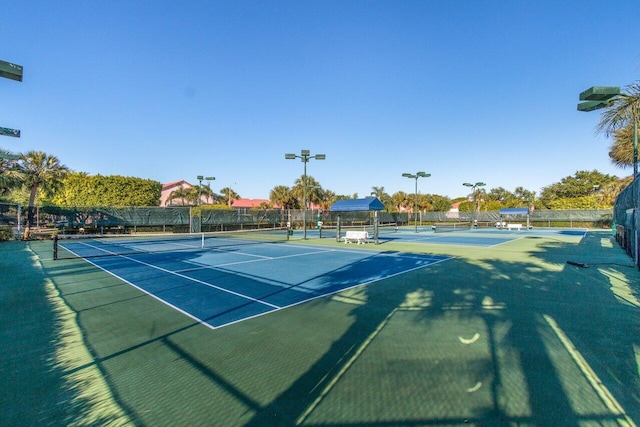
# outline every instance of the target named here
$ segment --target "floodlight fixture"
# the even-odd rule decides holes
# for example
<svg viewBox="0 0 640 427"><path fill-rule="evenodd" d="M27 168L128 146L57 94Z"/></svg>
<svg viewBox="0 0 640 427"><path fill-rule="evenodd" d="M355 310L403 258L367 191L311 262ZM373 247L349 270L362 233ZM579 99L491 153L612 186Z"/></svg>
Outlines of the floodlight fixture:
<svg viewBox="0 0 640 427"><path fill-rule="evenodd" d="M407 173L403 173L402 176L411 179L415 179L415 187L414 210L414 219L415 233L419 232L418 231L418 192L417 183L419 178L424 178L429 177L432 175L423 171L420 171L415 174Z"/></svg>
<svg viewBox="0 0 640 427"><path fill-rule="evenodd" d="M614 102L616 97L620 95L620 87L612 86L593 86L579 94L579 100L587 102L580 102L577 106L577 111L587 112L610 107ZM638 174L638 124L637 109L632 109L633 131L633 179L635 180Z"/></svg>
<svg viewBox="0 0 640 427"><path fill-rule="evenodd" d="M608 86L594 86L580 93L579 100L584 101L606 101L620 94L620 87Z"/></svg>
<svg viewBox="0 0 640 427"><path fill-rule="evenodd" d="M23 68L22 66L5 61L0 60L0 77L2 77L17 81L22 82L23 76Z"/></svg>
<svg viewBox="0 0 640 427"><path fill-rule="evenodd" d="M214 180L215 180L215 177L209 177L211 176L206 177L203 175L197 175L197 178L199 182L198 193L198 206L201 206L202 202L202 181L205 180L209 181ZM201 232L203 231L202 226L202 209L200 209L199 212L199 227Z"/></svg>
<svg viewBox="0 0 640 427"><path fill-rule="evenodd" d="M20 138L21 134L20 130L2 127L0 127L0 135L18 138Z"/></svg>
<svg viewBox="0 0 640 427"><path fill-rule="evenodd" d="M299 157L304 164L303 181L303 237L306 241L307 237L307 226L306 222L307 216L307 179L306 166L310 159L322 160L326 160L326 154L321 154L311 155L310 150L306 149L302 149L300 155L289 153L285 153L285 159L289 160L293 160Z"/></svg>
<svg viewBox="0 0 640 427"><path fill-rule="evenodd" d="M472 194L474 211L474 227L477 223L477 214L476 210L479 211L479 206L476 207L476 189L477 187L481 187L487 185L483 182L476 182L475 184L471 184L471 183L466 182L462 184L464 185L463 186L471 187L472 189Z"/></svg>

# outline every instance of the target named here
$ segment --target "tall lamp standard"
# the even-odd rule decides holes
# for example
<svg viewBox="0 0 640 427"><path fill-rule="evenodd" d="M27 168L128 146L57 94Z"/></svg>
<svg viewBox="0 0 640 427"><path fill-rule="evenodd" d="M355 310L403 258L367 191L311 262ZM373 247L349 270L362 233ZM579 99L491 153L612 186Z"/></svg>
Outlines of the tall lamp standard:
<svg viewBox="0 0 640 427"><path fill-rule="evenodd" d="M202 175L198 175L197 178L199 182L198 193L198 206L200 207L199 212L199 227L201 232L202 230L202 210L201 206L202 186L202 181L205 180L209 181L214 180L215 180L215 177L205 177Z"/></svg>
<svg viewBox="0 0 640 427"><path fill-rule="evenodd" d="M598 209L597 204L597 190L599 189L599 185L593 185L594 197L594 206L596 210Z"/></svg>
<svg viewBox="0 0 640 427"><path fill-rule="evenodd" d="M480 187L487 185L483 182L476 182L475 184L467 183L463 183L464 186L470 187L472 188L473 202L474 215L473 216L474 222L473 226L477 223L476 202L476 190L479 186Z"/></svg>
<svg viewBox="0 0 640 427"><path fill-rule="evenodd" d="M431 176L431 174L420 171L415 174L403 173L402 176L411 179L415 179L415 187L414 210L414 217L415 233L419 232L418 231L418 224L417 226L418 220L418 190L417 183L419 178L426 178Z"/></svg>
<svg viewBox="0 0 640 427"><path fill-rule="evenodd" d="M306 166L310 159L322 160L326 160L326 154L321 154L311 155L309 150L301 150L301 154L299 155L288 153L285 154L285 159L294 160L299 157L304 164L303 183L303 221L304 239L307 240L307 226L306 222L307 214L306 191L307 183L307 179Z"/></svg>

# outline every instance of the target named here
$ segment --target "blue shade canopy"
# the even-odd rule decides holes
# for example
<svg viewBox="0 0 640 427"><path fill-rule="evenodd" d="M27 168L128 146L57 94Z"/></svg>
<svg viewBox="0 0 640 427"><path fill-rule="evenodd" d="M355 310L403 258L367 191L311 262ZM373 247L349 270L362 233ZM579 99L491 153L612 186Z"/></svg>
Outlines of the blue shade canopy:
<svg viewBox="0 0 640 427"><path fill-rule="evenodd" d="M501 209L500 210L500 215L528 215L529 213L529 209L527 208L503 208Z"/></svg>
<svg viewBox="0 0 640 427"><path fill-rule="evenodd" d="M358 199L349 199L339 200L332 204L329 211L336 212L366 211L379 211L384 209L384 205L379 199L374 197Z"/></svg>

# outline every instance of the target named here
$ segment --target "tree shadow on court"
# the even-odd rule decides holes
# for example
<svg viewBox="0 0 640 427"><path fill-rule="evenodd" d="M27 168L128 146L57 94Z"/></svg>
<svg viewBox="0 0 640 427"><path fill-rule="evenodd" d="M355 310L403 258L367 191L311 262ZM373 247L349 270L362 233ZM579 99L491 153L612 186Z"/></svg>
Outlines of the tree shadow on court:
<svg viewBox="0 0 640 427"><path fill-rule="evenodd" d="M59 315L48 281L48 277L40 268L39 263L30 249L32 243L11 242L3 243L0 249L0 270L2 274L0 290L2 305L0 320L0 333L2 344L0 378L3 389L0 402L2 425L64 425L82 418L81 414L89 414L95 407L88 395L82 392L84 387L91 387L90 383L71 384L68 379L68 372L60 363L59 343L65 332L61 327ZM105 412L101 415L92 414L95 424L119 423L120 420ZM125 406L125 402L120 402L121 407ZM74 273L80 270L73 268Z"/></svg>
<svg viewBox="0 0 640 427"><path fill-rule="evenodd" d="M553 242L534 247L526 261L481 255L475 259L458 259L438 264L400 279L392 279L363 288L359 303L350 312L353 323L308 370L253 417L247 425L289 425L307 422L311 425L490 425L511 424L576 426L586 423L615 423L640 417L640 383L635 352L640 346L638 308L621 304L607 288L607 276L595 271L591 277L565 263L567 255L576 254L576 244ZM422 389L404 417L393 406L393 398L375 414L358 412L357 404L366 404L363 395L376 400L382 393L405 395L407 385L400 380L387 383L389 390L376 389L381 383L373 378L394 364L394 359L381 360L374 364L375 368L360 384L364 389L352 397L356 403L349 401L349 393L339 404L342 408L327 408L332 392L342 396L341 387L347 388L354 378L347 379L349 370L357 371L356 367L376 343L388 323L407 302L407 295L429 294L429 302L411 310L417 327L424 327L424 340L433 342L435 347L425 349L423 354L398 355L396 362L405 362L407 371L416 368L408 360L418 358L438 365L438 370L421 369L417 374L434 376L484 388L484 400L475 398L474 386L455 394L454 388L437 385L434 392ZM484 346L487 352L475 358L465 357L463 345L457 347L441 337L442 332L452 341L473 340L456 334L466 324L475 325L465 337L479 336L473 345ZM452 317L456 318L450 332L433 330L430 326ZM450 346L452 351L438 359L428 354L438 352L435 346ZM589 251L596 236L589 236L577 249ZM629 283L637 279L637 272L629 270ZM323 416L324 411L338 415L334 421ZM442 404L442 408L429 408L433 403ZM435 393L446 393L445 399Z"/></svg>
<svg viewBox="0 0 640 427"><path fill-rule="evenodd" d="M103 311L102 320L120 312L119 324L128 324L136 331L118 342L120 350L103 359L95 350L96 363L109 379L111 391L136 424L195 424L206 419L212 424L239 425L496 425L507 424L550 425L613 424L623 419L617 401L636 422L640 417L640 384L635 353L640 348L638 307L622 302L610 291L614 280L638 283L638 272L621 267L583 268L565 263L580 254L602 263L611 248L602 249L602 255L593 254L599 235L589 235L578 245L547 239L531 240L525 255L511 252L507 244L497 251L469 250L456 259L446 261L214 331L160 305L149 297L134 302L130 298L136 291L114 296L107 284L91 303ZM325 274L327 284L381 268L379 257L373 255ZM104 329L95 324L99 312L88 310L79 322L89 348L103 338Z"/></svg>

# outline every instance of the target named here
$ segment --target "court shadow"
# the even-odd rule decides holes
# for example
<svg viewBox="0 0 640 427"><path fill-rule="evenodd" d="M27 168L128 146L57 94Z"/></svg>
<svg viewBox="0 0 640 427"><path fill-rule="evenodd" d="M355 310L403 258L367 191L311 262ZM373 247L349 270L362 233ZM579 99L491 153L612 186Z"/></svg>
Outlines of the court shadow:
<svg viewBox="0 0 640 427"><path fill-rule="evenodd" d="M381 279L269 314L213 330L159 303L149 296L137 300L112 294L107 280L86 304L96 304L96 310L86 307L78 321L95 363L108 380L110 390L137 425L169 424L282 425L501 425L505 424L552 425L615 424L640 419L640 380L638 376L640 321L632 299L620 300L622 286L629 283L629 295L637 297L638 271L615 264L625 260L615 247L603 246L602 236L593 234L577 244L547 239L524 239L515 253L505 246L499 251L466 249L454 259L422 268L418 260L375 253L337 268L321 271L305 266L309 277L281 284L333 283L348 282L374 271ZM567 259L584 260L609 264L587 269L566 264ZM283 291L275 288L258 296L264 300ZM242 281L261 281L245 271ZM77 298L90 295L70 286Z"/></svg>
<svg viewBox="0 0 640 427"><path fill-rule="evenodd" d="M365 287L356 295L350 315L351 324L310 367L255 415L246 425L278 424L341 425L493 425L510 424L578 426L587 423L625 423L640 416L640 379L638 375L639 321L636 308L621 303L610 290L606 274L595 272L592 277L558 260L581 251L592 252L593 241L587 239L578 245L544 240L520 260L507 260L489 255L449 261ZM415 345L397 338L397 333L406 334L408 341L416 337L430 345ZM637 283L637 272L630 270L627 278L630 283ZM396 351L385 351L381 348L394 343ZM326 300L327 308L337 302Z"/></svg>

